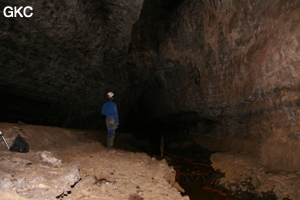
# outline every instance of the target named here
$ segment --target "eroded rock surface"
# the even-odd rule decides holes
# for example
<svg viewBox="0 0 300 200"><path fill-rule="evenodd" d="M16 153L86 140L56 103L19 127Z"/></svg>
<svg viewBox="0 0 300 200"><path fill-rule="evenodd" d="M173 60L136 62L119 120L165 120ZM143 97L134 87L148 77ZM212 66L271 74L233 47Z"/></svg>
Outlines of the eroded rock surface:
<svg viewBox="0 0 300 200"><path fill-rule="evenodd" d="M191 0L183 2L170 17L169 25L161 24L158 34L161 42L158 48L152 48L153 51L134 51L130 52L137 58L135 63L141 66L148 62L147 72L153 76L148 80L149 88L143 95L144 102L142 107L148 107L144 111L157 118L166 119L172 122L172 116L178 114L178 118L173 121L173 126L185 120L199 124L189 127L189 132L199 144L216 151L230 151L237 154L241 152L257 156L256 164L271 173L295 173L296 177L300 167L299 156L299 97L298 93L299 85L299 65L300 51L299 40L300 26L298 22L300 18L299 11L300 3L295 1L261 1L257 0L251 1L202 1ZM279 184L283 183L280 179L274 178ZM219 164L216 168L224 169ZM158 60L151 59L156 55ZM196 113L198 117L191 117ZM257 173L256 169L250 173ZM295 197L298 195L290 193Z"/></svg>
<svg viewBox="0 0 300 200"><path fill-rule="evenodd" d="M174 14L169 28L165 31L163 40L157 52L160 58L158 62L159 66L153 75L153 86L144 94L146 104L152 109L148 112L155 117L165 117L175 113L194 112L199 114L198 125L194 131L206 136L223 139L245 141L243 145L232 146L233 143L223 143L219 148L235 151L249 151L258 155L263 166L272 171L280 170L296 171L300 168L298 145L299 147L299 101L298 94L299 82L298 61L300 57L299 40L300 26L298 22L300 17L299 13L300 3L280 0L270 2L254 1L196 1L190 0L181 4ZM206 124L202 123L201 119L206 119L213 124L209 129L205 129Z"/></svg>
<svg viewBox="0 0 300 200"><path fill-rule="evenodd" d="M106 133L98 131L82 131L52 127L28 125L21 128L17 124L1 123L0 128L4 134L10 130L21 130L24 137L26 137L31 147L31 151L27 153L18 153L8 151L4 145L0 144L0 152L1 156L0 163L0 199L7 199L21 200L28 199L68 199L73 200L78 199L97 200L101 199L105 200L110 199L127 199L131 200L135 199L172 200L188 200L190 197L180 195L179 190L183 190L175 180L176 173L172 167L169 167L165 160L160 161L150 157L143 153L135 153L118 149L112 150L108 150L100 143L105 143ZM118 138L124 138L120 132Z"/></svg>
<svg viewBox="0 0 300 200"><path fill-rule="evenodd" d="M4 153L3 151L1 162L1 173L0 190L3 191L10 192L12 191L23 197L30 199L54 199L59 196L62 196L68 193L75 184L80 180L79 169L80 169L78 164L67 164L58 168L50 167L47 163L42 160L39 160L39 156L31 152L30 155L20 155L17 153Z"/></svg>
<svg viewBox="0 0 300 200"><path fill-rule="evenodd" d="M300 186L300 182L299 180L300 176L300 172L288 172L284 171L278 172L267 171L263 166L258 164L258 158L254 155L250 155L231 153L218 153L211 156L212 165L215 169L220 171L225 174L225 177L221 178L219 184L220 185L236 194L240 192L247 192L256 194L261 197L268 193L273 193L280 199L298 199L300 194L298 189Z"/></svg>
<svg viewBox="0 0 300 200"><path fill-rule="evenodd" d="M29 123L65 126L80 127L96 126L101 105L106 99L106 93L113 90L118 97L117 101L121 101L126 105L128 101L123 99L128 92L129 81L126 60L128 48L131 38L131 27L137 20L144 0L132 1L78 1L69 0L61 1L43 1L25 2L20 0L10 1L0 1L1 16L0 47L1 56L0 61L1 68L0 89L2 96L0 100L1 104L6 106L2 108L0 119L15 122L19 120ZM33 7L33 16L29 18L5 18L2 13L5 6L24 6ZM126 110L123 105L120 109L120 115Z"/></svg>

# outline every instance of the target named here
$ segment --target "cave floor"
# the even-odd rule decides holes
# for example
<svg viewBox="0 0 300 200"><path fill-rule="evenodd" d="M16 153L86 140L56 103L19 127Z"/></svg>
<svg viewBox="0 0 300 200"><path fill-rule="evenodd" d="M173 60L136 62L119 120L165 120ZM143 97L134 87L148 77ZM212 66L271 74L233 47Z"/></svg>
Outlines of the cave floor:
<svg viewBox="0 0 300 200"><path fill-rule="evenodd" d="M68 199L77 200L86 199L90 200L97 199L127 199L132 200L136 199L175 200L199 199L214 200L246 200L263 199L245 194L239 198L229 197L227 191L217 186L217 180L224 175L213 170L211 165L210 157L213 152L203 149L196 145L166 149L163 157L159 157L159 149L155 148L147 141L138 140L130 134L117 132L114 151L105 149L106 133L102 131L82 130L77 130L43 126L21 124L0 123L0 130L6 136L12 133L18 133L30 144L30 150L27 154L8 151L2 141L0 145L0 198L8 200L41 199ZM46 160L42 155L49 156ZM267 197L266 199L277 199ZM185 189L184 193L181 188Z"/></svg>
<svg viewBox="0 0 300 200"><path fill-rule="evenodd" d="M144 153L138 152L126 151L118 148L118 143L114 150L107 150L104 145L106 132L97 131L64 129L56 127L51 127L32 125L24 125L5 123L0 123L0 129L5 137L10 135L10 133L17 132L27 141L30 146L30 151L26 153L10 152L1 141L0 149L0 199L12 200L37 199L89 200L115 200L119 199L138 200L146 199L161 200L188 200L189 196L182 196L178 190L180 187L175 180L175 172L173 168L169 166L165 160L159 160ZM131 146L129 141L135 142L130 135L118 133L118 142L122 143L121 148L125 148L125 146Z"/></svg>

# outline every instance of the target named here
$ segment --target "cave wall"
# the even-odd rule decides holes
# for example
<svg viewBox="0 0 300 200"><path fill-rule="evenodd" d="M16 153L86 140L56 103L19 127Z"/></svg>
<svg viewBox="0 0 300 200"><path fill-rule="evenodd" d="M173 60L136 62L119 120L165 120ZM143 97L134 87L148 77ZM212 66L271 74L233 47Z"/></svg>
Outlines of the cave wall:
<svg viewBox="0 0 300 200"><path fill-rule="evenodd" d="M182 0L170 1L148 0L144 1L122 0L108 1L59 0L27 2L20 0L1 0L0 5L1 16L0 21L0 63L1 121L24 121L30 123L76 127L86 126L90 128L99 124L99 113L107 91L116 92L116 101L120 106L121 119L131 118L134 123L152 118L178 123L182 121L191 122L198 122L197 134L221 138L225 141L238 141L239 145L226 142L219 146L223 150L246 151L259 155L263 165L273 170L287 170L292 171L300 167L298 147L300 143L298 118L300 114L298 93L299 87L299 36L300 31L299 18L300 2L283 0L266 1L252 0L235 1L231 0L212 1ZM33 6L33 14L32 18L3 18L3 7L8 6Z"/></svg>
<svg viewBox="0 0 300 200"><path fill-rule="evenodd" d="M229 0L215 1L204 1L191 0L183 2L181 6L175 10L168 26L164 25L160 26L163 33L159 37L161 41L159 48L154 50L157 59L156 63L148 62L151 67L158 68L151 75L148 83L152 86L144 95L144 102L151 110L149 114L158 117L186 111L195 111L200 116L217 124L208 134L223 138L223 142L228 138L238 141L239 145L235 146L225 142L221 145L223 150L245 151L259 155L262 164L272 170L296 170L300 167L299 156L300 134L299 118L300 113L298 92L299 88L300 28L299 19L300 2L279 0L271 1L249 0L235 1ZM146 53L139 50L139 55L152 58ZM202 129L203 123L199 122L198 130ZM158 36L161 31L157 31Z"/></svg>
<svg viewBox="0 0 300 200"><path fill-rule="evenodd" d="M143 4L143 0L117 0L113 1L107 0L96 0L92 1L74 0L27 1L17 0L10 1L2 0L0 4L0 55L0 79L1 105L0 120L15 122L19 120L29 123L75 127L96 127L101 119L99 115L102 104L106 101L106 92L111 91L115 92L117 103L121 103L126 106L120 107L120 114L124 115L127 105L132 104L125 97L130 94L130 82L126 62L128 47L131 40L131 32L132 26L138 18ZM33 10L33 16L29 18L22 17L10 18L4 18L3 8L7 6L31 6Z"/></svg>

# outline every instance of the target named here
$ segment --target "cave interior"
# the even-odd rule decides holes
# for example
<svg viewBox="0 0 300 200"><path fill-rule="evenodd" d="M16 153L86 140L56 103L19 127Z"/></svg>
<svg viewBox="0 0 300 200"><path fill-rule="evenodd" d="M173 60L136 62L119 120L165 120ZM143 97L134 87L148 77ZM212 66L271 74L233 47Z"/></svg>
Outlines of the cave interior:
<svg viewBox="0 0 300 200"><path fill-rule="evenodd" d="M119 131L130 132L141 137L158 138L163 135L171 141L179 142L189 139L198 144L213 151L228 152L242 152L257 156L261 165L270 171L281 171L294 172L299 170L300 118L299 98L300 80L299 62L300 58L300 28L299 1L277 0L273 1L247 0L238 1L224 0L199 1L195 0L93 0L57 0L43 1L1 0L0 5L0 67L0 103L1 107L0 118L2 122L24 123L68 128L105 130L104 120L100 113L101 107L106 100L106 93L112 90L115 94L115 101L118 106L120 118ZM33 15L29 17L4 17L5 6L31 6Z"/></svg>

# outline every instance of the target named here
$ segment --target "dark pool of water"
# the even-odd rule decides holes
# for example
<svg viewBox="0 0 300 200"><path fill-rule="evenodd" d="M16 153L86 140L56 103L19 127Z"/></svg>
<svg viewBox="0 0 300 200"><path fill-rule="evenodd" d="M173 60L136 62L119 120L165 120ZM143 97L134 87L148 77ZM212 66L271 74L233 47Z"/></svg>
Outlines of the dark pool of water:
<svg viewBox="0 0 300 200"><path fill-rule="evenodd" d="M189 196L191 200L229 200L229 198L225 195L227 194L223 194L219 191L213 189L204 185L202 184L204 183L199 183L185 182L187 183L183 183L179 184L185 189L185 193L184 194Z"/></svg>
<svg viewBox="0 0 300 200"><path fill-rule="evenodd" d="M233 200L227 194L223 192L213 188L212 183L217 176L221 174L217 172L211 167L210 156L213 153L201 148L197 146L198 147L192 147L188 149L175 149L171 151L166 151L166 157L170 158L167 159L170 165L172 165L176 171L176 179L179 183L182 188L184 188L185 192L183 195L188 195L191 200Z"/></svg>
<svg viewBox="0 0 300 200"><path fill-rule="evenodd" d="M202 165L198 163L193 163L189 162L186 158L177 162L173 159L174 168L176 171L177 176L176 178L182 188L184 188L185 192L183 195L188 195L191 200L231 200L226 193L213 188L210 184L215 176L214 173L218 173L213 170L211 166L206 164Z"/></svg>
<svg viewBox="0 0 300 200"><path fill-rule="evenodd" d="M204 149L197 145L192 145L188 147L182 148L181 147L173 149L165 149L163 158L160 156L159 145L155 145L154 144L155 148L145 148L141 149L137 148L140 152L141 151L145 152L151 156L155 157L158 159L165 159L171 167L172 165L176 172L176 180L185 191L184 195L188 195L191 200L235 200L230 198L229 198L227 194L215 189L211 186L211 182L218 176L218 172L215 172L211 165L210 157L213 152Z"/></svg>

